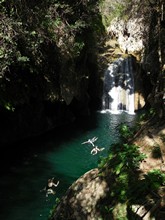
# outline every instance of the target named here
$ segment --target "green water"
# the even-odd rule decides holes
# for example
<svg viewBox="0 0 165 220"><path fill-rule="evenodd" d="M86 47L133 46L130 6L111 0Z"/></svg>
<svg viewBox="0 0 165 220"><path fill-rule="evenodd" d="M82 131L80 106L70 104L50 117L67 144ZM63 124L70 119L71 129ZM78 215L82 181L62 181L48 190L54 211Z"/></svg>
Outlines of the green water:
<svg viewBox="0 0 165 220"><path fill-rule="evenodd" d="M51 132L43 137L33 139L11 146L6 151L1 157L5 157L6 163L1 163L0 192L0 220L47 220L50 210L53 206L57 197L60 198L65 192L68 187L79 177L89 170L96 167L100 157L105 156L109 148L110 144L116 142L118 139L118 132L117 127L119 123L127 121L132 123L136 119L136 115L130 115L123 113L120 115L113 115L109 113L103 114L99 112L90 117L72 125ZM57 188L56 195L50 195L46 197L44 192L39 191L46 185L47 181L50 177L54 177L61 182ZM86 144L82 145L83 142L95 136L99 138L96 142L97 146L103 147L106 149L93 156L90 154L91 146Z"/></svg>

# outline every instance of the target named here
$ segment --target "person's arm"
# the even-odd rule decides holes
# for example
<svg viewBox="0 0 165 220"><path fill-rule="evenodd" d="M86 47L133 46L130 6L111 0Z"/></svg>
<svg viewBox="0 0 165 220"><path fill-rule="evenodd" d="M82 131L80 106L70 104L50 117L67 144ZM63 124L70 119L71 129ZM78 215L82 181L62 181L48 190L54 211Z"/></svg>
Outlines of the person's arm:
<svg viewBox="0 0 165 220"><path fill-rule="evenodd" d="M97 146L96 149L97 151L101 151Z"/></svg>
<svg viewBox="0 0 165 220"><path fill-rule="evenodd" d="M59 181L56 182L58 183L53 183L53 184L56 188L59 184Z"/></svg>
<svg viewBox="0 0 165 220"><path fill-rule="evenodd" d="M91 154L93 155L97 154L97 150L95 148L91 150Z"/></svg>

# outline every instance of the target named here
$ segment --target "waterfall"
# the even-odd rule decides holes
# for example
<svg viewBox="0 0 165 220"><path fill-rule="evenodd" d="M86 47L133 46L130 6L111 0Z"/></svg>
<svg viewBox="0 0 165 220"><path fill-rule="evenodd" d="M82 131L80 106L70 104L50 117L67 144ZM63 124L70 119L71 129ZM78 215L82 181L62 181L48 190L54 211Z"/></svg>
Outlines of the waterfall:
<svg viewBox="0 0 165 220"><path fill-rule="evenodd" d="M102 104L102 109L105 110L109 110L113 113L118 113L121 111L125 111L129 113L130 114L134 114L134 80L133 73L132 60L131 56L126 58L120 58L115 61L111 64L110 64L105 72L104 79L103 91Z"/></svg>

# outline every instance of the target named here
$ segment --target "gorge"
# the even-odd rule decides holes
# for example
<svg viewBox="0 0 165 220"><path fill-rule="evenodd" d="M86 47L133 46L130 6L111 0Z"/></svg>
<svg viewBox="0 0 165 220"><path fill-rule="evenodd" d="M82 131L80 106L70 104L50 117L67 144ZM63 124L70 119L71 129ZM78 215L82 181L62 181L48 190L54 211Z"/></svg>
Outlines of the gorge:
<svg viewBox="0 0 165 220"><path fill-rule="evenodd" d="M47 214L40 217L39 212L41 203L35 202L40 195L34 185L44 185L47 178L54 176L62 179L62 189L59 204L51 203L57 207L52 210L51 220L72 220L85 219L96 220L96 215L103 219L142 219L157 219L161 220L164 213L164 192L165 128L165 107L164 103L165 91L165 41L164 0L148 0L144 1L136 0L105 0L101 1L85 0L81 1L69 0L59 1L49 0L33 1L24 0L14 1L0 0L0 43L0 142L2 153L0 159L5 158L6 164L1 160L1 170L3 174L1 178L1 196L2 218L10 220L16 211L16 220L31 216L31 220L46 218ZM88 146L82 149L81 143L95 136L99 137L97 144L107 150L101 152L105 157L99 158L99 154L92 158ZM135 129L129 126L133 123L129 119L140 115L141 123L137 119ZM45 133L49 135L48 142L42 142ZM116 135L121 135L121 142L114 143L110 140L118 141ZM103 122L104 131L96 130ZM73 169L76 162L81 166L76 167L80 172ZM62 177L61 170L66 172L66 176ZM104 122L99 121L98 117L105 118ZM36 169L40 177L35 178ZM23 191L29 192L30 198L26 195ZM34 210L34 203L37 208L36 214ZM36 199L33 204L33 192ZM9 193L5 198L5 191ZM99 164L94 159L99 159ZM66 178L71 175L71 180ZM147 155L145 159L143 153ZM27 158L30 153L30 159ZM44 205L48 205L47 201Z"/></svg>

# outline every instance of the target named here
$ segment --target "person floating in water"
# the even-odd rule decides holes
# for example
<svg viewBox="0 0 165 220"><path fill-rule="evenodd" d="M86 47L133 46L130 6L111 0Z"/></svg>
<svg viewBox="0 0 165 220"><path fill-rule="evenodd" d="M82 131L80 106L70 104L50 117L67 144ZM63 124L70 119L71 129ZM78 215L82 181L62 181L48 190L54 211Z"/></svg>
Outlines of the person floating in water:
<svg viewBox="0 0 165 220"><path fill-rule="evenodd" d="M96 146L91 150L91 154L94 155L101 151L105 149L106 148L99 148Z"/></svg>
<svg viewBox="0 0 165 220"><path fill-rule="evenodd" d="M57 187L59 185L59 181L58 180L56 184L54 181L54 176L52 179L48 179L48 182L46 188L45 186L43 190L40 191L46 191L46 196L47 198L49 194L55 194L56 193L53 188L53 187Z"/></svg>
<svg viewBox="0 0 165 220"><path fill-rule="evenodd" d="M89 140L82 143L83 144L90 144L94 147L95 146L94 143L98 138L96 137L91 138L93 139L87 139Z"/></svg>

